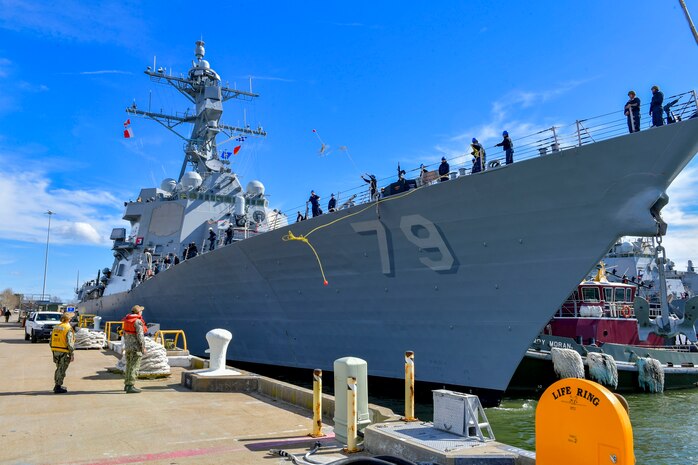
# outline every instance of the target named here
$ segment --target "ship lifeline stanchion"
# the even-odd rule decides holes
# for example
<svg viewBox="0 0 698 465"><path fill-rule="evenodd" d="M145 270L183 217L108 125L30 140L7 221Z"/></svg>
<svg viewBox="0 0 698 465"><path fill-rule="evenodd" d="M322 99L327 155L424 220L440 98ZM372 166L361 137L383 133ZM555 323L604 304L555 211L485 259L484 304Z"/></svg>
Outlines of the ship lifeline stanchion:
<svg viewBox="0 0 698 465"><path fill-rule="evenodd" d="M405 351L405 414L403 419L401 420L410 422L413 421L417 421L414 415L415 378L414 375L414 351Z"/></svg>
<svg viewBox="0 0 698 465"><path fill-rule="evenodd" d="M322 432L322 369L315 369L313 373L313 428L310 436L316 438L326 436Z"/></svg>
<svg viewBox="0 0 698 465"><path fill-rule="evenodd" d="M361 451L357 446L357 398L356 377L348 377L347 380L347 447L343 450L348 453L353 453Z"/></svg>

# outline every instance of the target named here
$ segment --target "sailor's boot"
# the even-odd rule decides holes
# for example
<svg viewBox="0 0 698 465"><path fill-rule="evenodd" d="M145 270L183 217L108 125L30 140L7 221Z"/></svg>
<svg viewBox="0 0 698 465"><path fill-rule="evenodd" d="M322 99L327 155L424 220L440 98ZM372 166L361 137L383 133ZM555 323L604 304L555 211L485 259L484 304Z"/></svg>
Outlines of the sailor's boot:
<svg viewBox="0 0 698 465"><path fill-rule="evenodd" d="M141 391L141 390L132 385L127 385L125 389L126 393L140 393Z"/></svg>
<svg viewBox="0 0 698 465"><path fill-rule="evenodd" d="M67 389L66 389L59 385L55 385L54 389L53 390L54 393L57 394L67 393L68 392Z"/></svg>

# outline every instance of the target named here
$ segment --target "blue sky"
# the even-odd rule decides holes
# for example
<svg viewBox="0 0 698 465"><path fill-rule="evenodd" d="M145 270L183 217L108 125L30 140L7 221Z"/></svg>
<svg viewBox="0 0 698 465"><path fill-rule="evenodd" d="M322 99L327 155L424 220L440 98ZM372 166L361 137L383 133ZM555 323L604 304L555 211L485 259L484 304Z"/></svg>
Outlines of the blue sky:
<svg viewBox="0 0 698 465"><path fill-rule="evenodd" d="M176 75L189 71L196 39L206 41L206 58L228 85L249 88L249 76L261 98L246 105L227 104L223 119L228 124L242 124L244 112L250 125L261 124L270 135L262 141L248 141L233 163L245 182L257 178L265 184L272 206L295 214L313 188L324 197L363 184L358 175L369 171L381 177L392 175L398 161L406 170L464 154L472 136L491 147L505 128L516 138L534 130L622 109L631 88L647 103L652 85L658 84L668 95L697 88L698 49L677 1L591 1L345 2L216 2L146 1L42 2L0 0L0 213L0 287L30 294L42 291L48 209L57 212L52 218L46 292L64 299L72 299L78 271L82 282L113 262L108 238L112 227L122 226L123 201L136 198L141 187L157 186L164 177L177 177L182 161L182 141L152 121L131 118L135 139L123 139L124 108L134 101L146 109L150 98L153 110L185 111L187 101L173 90L153 84L142 72L153 60ZM698 162L694 161L674 183L664 214L670 225L666 248L681 270L689 258L698 259L698 197L695 193ZM331 150L321 158L314 128ZM698 1L688 0L688 5L698 17Z"/></svg>

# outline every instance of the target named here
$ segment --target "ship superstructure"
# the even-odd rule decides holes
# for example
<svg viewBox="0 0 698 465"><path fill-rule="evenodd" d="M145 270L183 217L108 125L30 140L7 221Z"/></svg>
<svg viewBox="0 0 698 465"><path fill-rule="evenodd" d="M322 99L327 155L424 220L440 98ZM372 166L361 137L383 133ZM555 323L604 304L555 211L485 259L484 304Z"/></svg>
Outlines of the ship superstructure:
<svg viewBox="0 0 698 465"><path fill-rule="evenodd" d="M244 128L229 128L218 123L225 92L197 49L199 60L186 79L171 79L154 70L146 73L153 78L167 80L196 102L197 114L189 119L170 119L131 108L131 113L150 117L171 129L180 122L194 122L194 130L185 148L185 167L178 180L168 180L161 187L141 190L141 201L127 204L125 217L131 224L130 232L114 230L115 263L105 280L104 293L84 294L78 309L110 319L121 318L133 304L145 305L149 321L159 322L162 328L185 328L191 352L204 354L206 332L219 326L234 333L229 355L233 360L293 367L331 369L334 359L350 355L366 359L370 375L402 378L404 350L413 350L418 360L417 380L456 386L496 397L502 394L531 341L583 277L623 235L651 236L662 230L661 212L667 187L698 151L698 118L597 142L580 128L571 145L553 144L552 153L539 148L534 157L474 174L459 170L446 182L435 182L292 224L268 206L261 184L251 183L244 192L235 174L216 156L215 135L221 130L248 135ZM184 261L134 285L140 269L169 251L180 253L187 244L205 245L208 228L218 222L238 228L235 241Z"/></svg>
<svg viewBox="0 0 698 465"><path fill-rule="evenodd" d="M224 102L231 99L255 99L259 94L222 86L220 78L205 59L204 41L196 41L195 59L186 77L167 75L164 69L147 68L145 72L154 82L172 85L194 105L193 111L180 115L166 114L139 109L135 103L126 109L127 113L156 121L185 141L185 156L178 179L166 178L158 188L141 189L136 201L128 201L123 219L130 223L130 228L114 228L111 234L115 259L113 266L102 271L96 280L90 282L79 291L78 299L87 300L128 291L156 272L173 264L174 256L181 257L193 243L198 254L211 248L210 231L216 235L214 246L225 242L226 231L230 227L232 231L231 243L287 224L286 215L269 208L263 184L257 180L249 182L244 191L238 176L231 170L229 156L219 154L215 137L224 133L228 141L250 137L265 137L266 133L262 128L236 127L221 123ZM194 125L190 135L186 137L176 130L182 124Z"/></svg>

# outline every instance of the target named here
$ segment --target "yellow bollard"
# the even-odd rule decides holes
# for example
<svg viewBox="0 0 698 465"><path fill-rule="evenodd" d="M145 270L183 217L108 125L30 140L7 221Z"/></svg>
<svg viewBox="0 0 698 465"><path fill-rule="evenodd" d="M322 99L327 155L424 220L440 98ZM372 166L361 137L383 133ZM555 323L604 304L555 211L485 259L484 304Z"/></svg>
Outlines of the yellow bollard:
<svg viewBox="0 0 698 465"><path fill-rule="evenodd" d="M403 419L401 420L409 422L418 420L414 415L414 401L415 389L414 382L415 384L414 369L414 351L405 351L405 414Z"/></svg>
<svg viewBox="0 0 698 465"><path fill-rule="evenodd" d="M322 433L322 369L315 369L313 375L313 429L309 436L314 437L322 437L326 435Z"/></svg>
<svg viewBox="0 0 698 465"><path fill-rule="evenodd" d="M357 398L356 377L347 377L347 384L347 447L343 450L348 453L353 453L361 451L357 446Z"/></svg>

